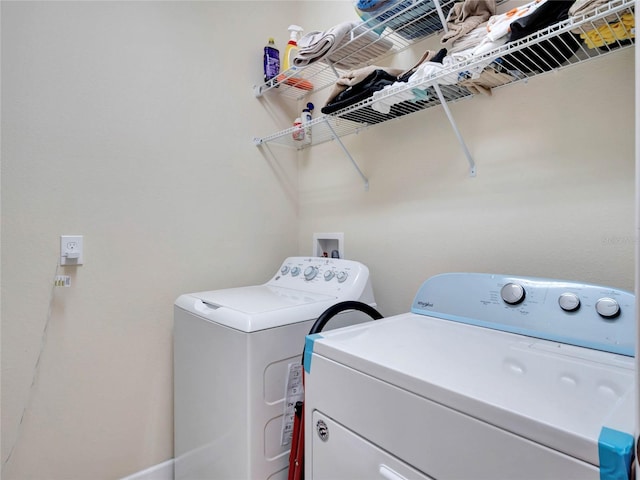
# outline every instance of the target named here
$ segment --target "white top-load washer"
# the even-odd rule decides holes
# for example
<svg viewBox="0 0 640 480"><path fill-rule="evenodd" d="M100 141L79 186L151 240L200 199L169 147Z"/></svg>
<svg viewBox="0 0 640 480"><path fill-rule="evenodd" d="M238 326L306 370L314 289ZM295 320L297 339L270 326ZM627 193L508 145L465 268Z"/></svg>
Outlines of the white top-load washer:
<svg viewBox="0 0 640 480"><path fill-rule="evenodd" d="M287 430L293 427L293 408L289 419L284 419L286 394L287 380L297 366L301 377L301 359L305 338L315 320L330 306L346 300L356 300L375 306L368 268L359 262L342 259L310 257L291 257L286 259L273 277L266 284L181 295L174 305L174 426L175 480L286 479L290 446L285 443ZM331 327L343 326L370 319L359 312L345 312Z"/></svg>
<svg viewBox="0 0 640 480"><path fill-rule="evenodd" d="M307 480L405 479L502 480L627 480L633 455L635 417L638 409L634 399L635 297L631 293L600 286L546 279L485 274L452 273L435 276L424 283L415 296L411 312L343 329L308 336L305 351L305 471Z"/></svg>

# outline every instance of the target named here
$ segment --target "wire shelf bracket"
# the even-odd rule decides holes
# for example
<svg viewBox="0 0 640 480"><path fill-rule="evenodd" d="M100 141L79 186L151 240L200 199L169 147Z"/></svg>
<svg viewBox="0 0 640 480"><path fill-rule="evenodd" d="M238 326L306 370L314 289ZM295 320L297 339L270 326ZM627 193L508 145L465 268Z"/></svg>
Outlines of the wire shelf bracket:
<svg viewBox="0 0 640 480"><path fill-rule="evenodd" d="M324 120L333 138L340 146L347 157L351 162L355 169L362 179L364 183L364 187L365 191L369 191L369 181L360 168L344 144L341 140L339 135L335 131L326 117L325 116Z"/></svg>
<svg viewBox="0 0 640 480"><path fill-rule="evenodd" d="M438 96L440 102L446 114L448 119L461 147L466 158L469 164L470 170L469 174L472 178L476 176L476 167L475 163L463 138L458 128L454 118L449 108L446 100L443 95L439 85L437 83L433 85L434 89Z"/></svg>

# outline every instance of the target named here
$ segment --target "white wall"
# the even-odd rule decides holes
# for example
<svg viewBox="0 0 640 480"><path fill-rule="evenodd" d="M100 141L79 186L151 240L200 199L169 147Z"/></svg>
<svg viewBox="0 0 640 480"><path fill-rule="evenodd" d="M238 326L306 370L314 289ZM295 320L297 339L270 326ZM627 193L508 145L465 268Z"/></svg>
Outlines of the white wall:
<svg viewBox="0 0 640 480"><path fill-rule="evenodd" d="M82 479L119 478L173 457L172 402L172 305L180 293L267 281L284 257L297 253L297 179L294 153L267 161L251 141L255 134L270 131L278 120L252 96L252 85L261 81L262 47L274 30L282 32L281 43L285 40L290 2L2 2L2 462L16 444L10 461L3 465L3 479ZM71 275L72 287L55 289L47 337L34 389L29 389L47 317L61 234L84 234L85 266L59 269L59 273ZM19 430L20 417L26 402L29 407Z"/></svg>
<svg viewBox="0 0 640 480"><path fill-rule="evenodd" d="M250 143L253 136L270 134L289 125L297 108L270 98L258 102L250 89L261 77L261 47L270 35L284 51L287 26L295 20L308 30L323 29L354 16L350 0L300 2L2 2L2 461L15 442L14 454L2 470L3 479L81 479L118 478L172 458L171 349L172 303L180 293L263 281L287 254L310 254L312 232L344 232L346 256L369 265L380 310L386 315L406 311L421 281L443 271L491 271L585 280L633 288L633 52L626 52L496 91L491 98L479 97L450 106L478 166L478 177L468 178L466 162L442 110L437 108L343 139L372 182L368 193L335 142L302 152L296 168L295 154L275 147L276 159L265 157ZM54 290L48 335L35 388L29 389L48 310L52 279L58 257L59 234L85 234L86 265L58 271L72 276L72 288ZM30 405L19 430L22 407Z"/></svg>
<svg viewBox="0 0 640 480"><path fill-rule="evenodd" d="M415 292L423 281L435 274L452 271L474 271L539 276L591 282L634 290L634 53L632 49L496 90L491 97L478 96L449 105L477 166L477 178L468 177L468 164L441 106L374 127L342 140L370 180L370 191L364 191L362 181L334 141L303 152L300 164L300 246L310 245L313 232L345 232L345 256L369 265L380 311L386 315L408 311ZM312 1L316 9L306 8L303 26L312 24L325 11L320 21L329 26L350 13L348 4L341 10L324 8ZM399 66L410 67L425 49L441 49L437 36L420 47ZM322 107L327 96L316 102Z"/></svg>

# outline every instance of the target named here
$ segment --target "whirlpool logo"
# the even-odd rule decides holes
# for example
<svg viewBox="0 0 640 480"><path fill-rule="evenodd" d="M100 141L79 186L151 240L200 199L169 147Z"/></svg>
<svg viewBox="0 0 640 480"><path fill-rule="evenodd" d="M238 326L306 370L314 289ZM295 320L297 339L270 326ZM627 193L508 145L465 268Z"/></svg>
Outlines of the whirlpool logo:
<svg viewBox="0 0 640 480"><path fill-rule="evenodd" d="M433 307L433 303L426 301L418 301L417 304L419 307L426 308Z"/></svg>

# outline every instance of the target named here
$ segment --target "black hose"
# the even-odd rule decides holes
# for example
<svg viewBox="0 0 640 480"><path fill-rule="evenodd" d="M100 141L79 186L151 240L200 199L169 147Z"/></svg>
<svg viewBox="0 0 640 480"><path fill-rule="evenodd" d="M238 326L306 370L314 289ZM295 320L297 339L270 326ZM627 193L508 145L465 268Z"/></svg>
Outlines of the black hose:
<svg viewBox="0 0 640 480"><path fill-rule="evenodd" d="M320 315L310 330L308 334L314 334L322 331L327 322L336 315L346 310L357 310L367 314L375 320L381 319L383 317L376 309L365 303L358 301L343 301L331 306Z"/></svg>
<svg viewBox="0 0 640 480"><path fill-rule="evenodd" d="M358 301L342 301L330 307L321 314L317 319L310 330L309 335L317 333L323 330L324 327L331 318L340 313L347 310L358 310L368 315L375 320L383 318L383 316L376 309L365 303ZM304 363L306 345L306 341L304 349L303 347L302 363Z"/></svg>

